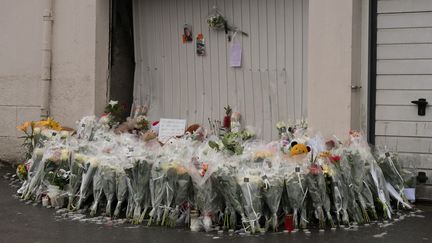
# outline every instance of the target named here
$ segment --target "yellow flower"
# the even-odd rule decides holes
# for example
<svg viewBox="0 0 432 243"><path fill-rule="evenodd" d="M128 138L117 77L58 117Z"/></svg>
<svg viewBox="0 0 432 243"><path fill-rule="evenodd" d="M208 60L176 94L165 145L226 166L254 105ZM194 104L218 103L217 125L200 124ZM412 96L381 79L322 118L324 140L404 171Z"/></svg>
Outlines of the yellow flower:
<svg viewBox="0 0 432 243"><path fill-rule="evenodd" d="M59 122L58 122L53 119L49 117L47 120L49 128L53 129L54 130L59 131L61 130L61 126L60 126Z"/></svg>
<svg viewBox="0 0 432 243"><path fill-rule="evenodd" d="M42 120L35 123L35 127L46 128L52 129L58 131L60 131L62 129L59 123L50 117L45 120Z"/></svg>

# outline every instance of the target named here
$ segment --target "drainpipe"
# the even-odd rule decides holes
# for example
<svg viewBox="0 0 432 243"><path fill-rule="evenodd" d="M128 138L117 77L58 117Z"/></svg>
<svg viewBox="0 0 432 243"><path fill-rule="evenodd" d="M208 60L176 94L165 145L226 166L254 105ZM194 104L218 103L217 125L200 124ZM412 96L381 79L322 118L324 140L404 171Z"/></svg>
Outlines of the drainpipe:
<svg viewBox="0 0 432 243"><path fill-rule="evenodd" d="M40 117L43 119L49 117L49 111L50 91L51 77L52 43L53 14L53 0L44 0L43 3L44 8L43 17L42 55L42 67L40 84L41 92L41 110Z"/></svg>

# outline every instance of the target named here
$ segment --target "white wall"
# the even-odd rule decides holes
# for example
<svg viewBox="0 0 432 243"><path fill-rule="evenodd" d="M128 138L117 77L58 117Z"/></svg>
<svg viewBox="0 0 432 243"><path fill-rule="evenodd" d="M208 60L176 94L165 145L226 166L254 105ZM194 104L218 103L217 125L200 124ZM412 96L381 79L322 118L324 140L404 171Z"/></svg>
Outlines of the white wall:
<svg viewBox="0 0 432 243"><path fill-rule="evenodd" d="M54 0L53 46L51 95L50 104L50 115L65 125L74 127L76 121L82 116L101 112L106 100L106 86L108 74L109 1L105 0L92 1L82 0L73 1L67 0ZM3 32L0 36L0 160L16 161L21 155L18 151L21 141L16 137L22 135L14 128L25 120L38 120L40 113L39 83L41 70L42 10L41 2L37 0L27 1L1 0L0 17L0 28Z"/></svg>
<svg viewBox="0 0 432 243"><path fill-rule="evenodd" d="M136 101L151 106L151 118L167 117L172 118L186 118L190 123L208 124L207 118L223 119L224 106L229 104L242 113L245 124L254 125L260 130L265 139L276 138L275 124L280 120L297 119L306 117L307 76L308 0L225 0L221 1L205 0L163 0L159 1L137 0L134 3L134 30L136 46L136 80L139 84L135 93ZM242 68L229 68L230 45L224 32L209 30L206 19L215 3L227 19L229 23L248 33L249 37L237 35L234 41L242 44L243 50ZM204 34L208 54L204 58L195 54L195 42L183 44L181 38L184 24L191 24L194 37L200 32Z"/></svg>
<svg viewBox="0 0 432 243"><path fill-rule="evenodd" d="M367 31L368 5L366 0L309 0L309 13L308 78L308 117L311 127L325 136L335 135L341 138L345 138L351 129L366 130L367 112L367 65ZM361 90L352 90L351 86L362 86Z"/></svg>

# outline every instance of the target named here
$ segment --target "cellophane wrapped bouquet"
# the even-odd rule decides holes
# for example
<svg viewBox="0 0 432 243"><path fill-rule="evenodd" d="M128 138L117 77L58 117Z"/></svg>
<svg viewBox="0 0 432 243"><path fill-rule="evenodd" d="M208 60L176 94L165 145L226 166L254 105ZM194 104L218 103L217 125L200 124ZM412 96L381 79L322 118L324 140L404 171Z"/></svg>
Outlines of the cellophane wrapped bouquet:
<svg viewBox="0 0 432 243"><path fill-rule="evenodd" d="M164 145L157 140L157 123L151 124L145 116L145 126L137 125L142 119L129 119L121 125L110 120L114 113L100 118L94 116L86 117L77 122L76 133L55 130L60 128L51 120L40 122L43 126L29 125L20 127L20 131L25 131L31 144L27 160L16 170L23 183L18 192L23 199L40 202L48 199L51 206L64 207L71 211L78 211L86 213L93 217L99 215L115 218L125 218L135 224L160 225L170 227L189 227L193 230L233 229L253 233L268 231L280 231L282 224L286 230L289 224L295 229L305 229L317 226L321 229L338 225L365 224L380 218L391 218L401 205L408 210L411 206L403 194L407 181L413 178L413 173L404 169L398 155L385 149L377 150L374 156L361 133L351 132L346 141L326 140L318 134L311 135L306 123L278 123L277 127L281 140L268 142L257 139L252 129L229 131L229 128L220 129L215 121L209 134L204 127L189 130L186 135L169 139ZM281 213L285 214L281 222Z"/></svg>

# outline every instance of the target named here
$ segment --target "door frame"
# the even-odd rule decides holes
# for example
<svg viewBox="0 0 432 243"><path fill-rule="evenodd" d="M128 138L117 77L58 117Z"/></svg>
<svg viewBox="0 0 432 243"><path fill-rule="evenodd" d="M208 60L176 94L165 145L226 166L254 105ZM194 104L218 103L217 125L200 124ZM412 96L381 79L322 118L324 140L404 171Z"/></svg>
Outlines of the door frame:
<svg viewBox="0 0 432 243"><path fill-rule="evenodd" d="M378 0L369 0L369 43L368 54L369 58L368 71L368 115L368 143L375 145L375 133L376 111L376 90L377 58L377 10Z"/></svg>

